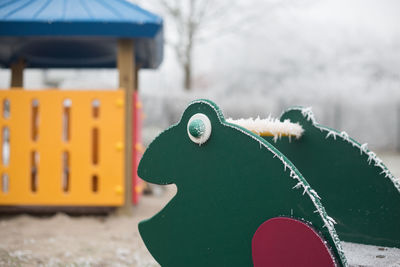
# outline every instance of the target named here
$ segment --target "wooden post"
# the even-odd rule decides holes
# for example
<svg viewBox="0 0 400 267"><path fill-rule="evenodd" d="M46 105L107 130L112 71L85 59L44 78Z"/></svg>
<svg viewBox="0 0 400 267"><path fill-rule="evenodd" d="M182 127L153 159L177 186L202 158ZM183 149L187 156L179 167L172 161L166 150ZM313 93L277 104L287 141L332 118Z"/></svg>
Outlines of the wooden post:
<svg viewBox="0 0 400 267"><path fill-rule="evenodd" d="M396 118L397 130L397 145L396 149L399 154L400 152L400 103L398 103L397 105L396 116L397 114Z"/></svg>
<svg viewBox="0 0 400 267"><path fill-rule="evenodd" d="M23 73L25 66L24 60L20 59L19 60L11 64L11 80L10 87L14 89L22 89L23 87Z"/></svg>
<svg viewBox="0 0 400 267"><path fill-rule="evenodd" d="M139 74L140 67L137 63L135 70L135 80L134 87L134 91L138 91L139 89L139 77L138 73Z"/></svg>
<svg viewBox="0 0 400 267"><path fill-rule="evenodd" d="M125 146L125 172L124 205L119 209L119 213L128 215L132 214L132 154L133 148L132 139L133 129L132 125L133 117L133 93L135 89L135 79L136 70L135 63L134 42L130 39L119 39L118 43L117 64L119 72L119 87L125 91Z"/></svg>

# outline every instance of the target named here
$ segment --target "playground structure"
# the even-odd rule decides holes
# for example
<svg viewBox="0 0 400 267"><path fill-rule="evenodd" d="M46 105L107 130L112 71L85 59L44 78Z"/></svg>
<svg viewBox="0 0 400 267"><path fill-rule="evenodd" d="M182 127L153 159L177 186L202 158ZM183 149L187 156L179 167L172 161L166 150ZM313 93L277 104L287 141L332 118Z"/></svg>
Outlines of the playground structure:
<svg viewBox="0 0 400 267"><path fill-rule="evenodd" d="M218 107L209 100L198 100L192 102L185 110L180 121L163 132L149 145L139 165L138 175L148 182L162 185L176 184L178 192L158 214L139 224L139 231L150 253L163 266L348 266L346 255L341 242L346 242L383 247L400 248L400 229L398 225L400 218L400 183L373 152L349 137L345 132L339 132L318 124L309 108L296 107L285 111L278 120L226 120Z"/></svg>
<svg viewBox="0 0 400 267"><path fill-rule="evenodd" d="M2 154L0 165L0 207L41 206L51 206L56 209L69 206L80 207L122 207L127 213L132 203L138 203L141 192L141 184L135 172L143 150L140 134L141 122L141 104L138 98L138 75L140 68L158 68L163 56L163 23L161 18L125 0L81 2L69 1L9 1L0 5L0 64L11 70L11 88L0 92L0 121ZM23 71L27 68L117 68L119 72L119 90L62 90L52 89L28 91L23 89Z"/></svg>

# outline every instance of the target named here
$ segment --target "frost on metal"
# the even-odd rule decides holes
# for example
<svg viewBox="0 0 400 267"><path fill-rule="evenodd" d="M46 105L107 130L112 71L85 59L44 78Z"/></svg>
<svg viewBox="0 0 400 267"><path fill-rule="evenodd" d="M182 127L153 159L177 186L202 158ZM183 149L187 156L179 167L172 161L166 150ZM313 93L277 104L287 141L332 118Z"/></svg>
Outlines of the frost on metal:
<svg viewBox="0 0 400 267"><path fill-rule="evenodd" d="M244 134L250 137L254 140L260 144L260 148L264 147L272 153L274 158L278 158L284 166L284 171L289 170L290 174L288 175L293 179L297 181L297 184L292 189L303 189L303 195L306 193L316 208L315 212L319 214L324 223L324 227L326 227L331 237L337 248L339 256L344 266L348 266L346 258L339 238L334 227L335 222L332 218L328 216L325 209L320 201L320 198L317 194L311 187L294 165L281 153L277 149L270 145L263 139L238 125L230 123L222 119L223 117L222 112L216 106L209 102L204 100L199 100L191 102L191 104L197 103L204 104L208 105L215 110L222 125L232 128L239 131ZM312 113L310 108L310 112L307 111L309 115L310 120L314 120Z"/></svg>
<svg viewBox="0 0 400 267"><path fill-rule="evenodd" d="M289 121L291 120L286 120L282 122L278 119L277 119L270 116L262 120L259 116L255 119L251 118L245 119L239 119L235 120L231 118L225 120L230 123L235 124L247 129L256 134L261 136L270 135L274 136L275 141L282 136L293 136L297 139L301 137L301 136L304 131L302 127L299 123L293 123Z"/></svg>
<svg viewBox="0 0 400 267"><path fill-rule="evenodd" d="M333 129L320 125L316 122L313 114L312 113L311 108L293 108L289 110L300 110L303 115L307 120L311 120L314 126L322 131L327 133L326 136L327 139L331 137L335 140L337 140L336 137L338 137L344 141L348 142L354 147L358 148L360 151L360 155L364 154L368 156L367 160L368 164L372 164L375 166L380 168L381 170L380 174L391 180L398 191L400 192L400 180L393 175L387 168L383 163L381 159L373 152L368 149L368 143L360 144L351 138L349 136L345 131L339 132Z"/></svg>

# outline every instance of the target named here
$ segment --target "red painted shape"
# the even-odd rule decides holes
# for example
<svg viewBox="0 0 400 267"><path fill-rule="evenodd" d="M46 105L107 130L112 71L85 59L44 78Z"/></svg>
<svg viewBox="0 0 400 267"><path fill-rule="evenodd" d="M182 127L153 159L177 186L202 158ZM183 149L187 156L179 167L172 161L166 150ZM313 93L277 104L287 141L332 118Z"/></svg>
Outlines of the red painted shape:
<svg viewBox="0 0 400 267"><path fill-rule="evenodd" d="M141 194L143 181L139 178L137 174L137 170L141 157L143 153L143 146L141 142L142 120L142 114L141 103L139 99L138 93L136 90L133 94L133 120L132 122L133 126L133 134L132 139L133 143L132 158L132 201L134 204L138 204Z"/></svg>
<svg viewBox="0 0 400 267"><path fill-rule="evenodd" d="M264 222L257 230L252 239L252 250L253 262L255 267L318 267L332 267L336 266L334 259L324 241L317 232L304 222L290 218L282 217L276 217Z"/></svg>

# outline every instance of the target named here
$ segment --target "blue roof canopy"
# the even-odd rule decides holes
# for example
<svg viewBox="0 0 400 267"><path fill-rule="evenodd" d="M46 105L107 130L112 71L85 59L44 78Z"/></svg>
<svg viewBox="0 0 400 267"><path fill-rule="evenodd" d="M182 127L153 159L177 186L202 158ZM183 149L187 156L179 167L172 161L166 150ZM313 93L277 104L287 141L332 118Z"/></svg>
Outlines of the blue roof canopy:
<svg viewBox="0 0 400 267"><path fill-rule="evenodd" d="M141 68L155 68L161 63L163 55L163 22L161 18L147 11L132 3L122 0L0 0L0 64L7 67L15 60L22 58L27 62L27 67L52 68L87 68L116 67L117 40L122 38L135 39L136 60Z"/></svg>

